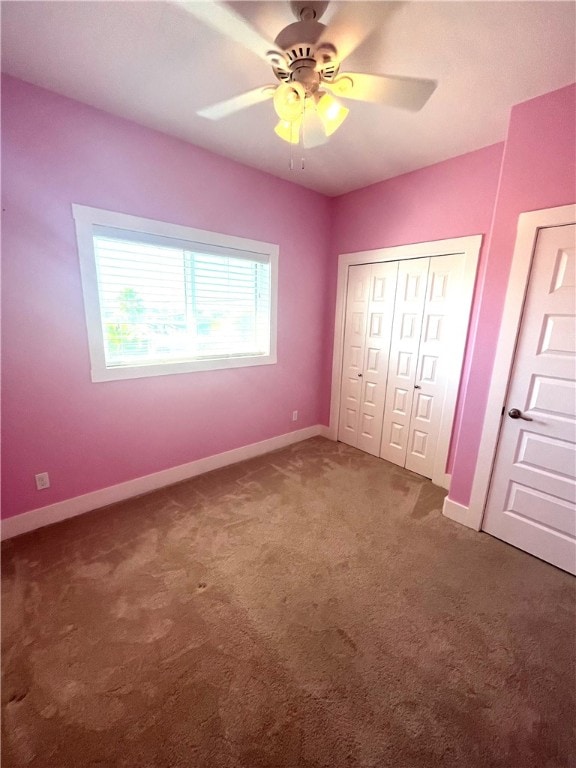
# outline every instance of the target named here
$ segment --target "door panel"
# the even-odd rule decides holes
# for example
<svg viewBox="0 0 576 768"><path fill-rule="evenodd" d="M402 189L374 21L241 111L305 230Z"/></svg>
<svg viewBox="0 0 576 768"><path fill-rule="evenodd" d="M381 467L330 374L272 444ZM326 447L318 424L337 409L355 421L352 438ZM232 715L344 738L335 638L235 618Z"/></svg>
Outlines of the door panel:
<svg viewBox="0 0 576 768"><path fill-rule="evenodd" d="M557 378L542 376L532 376L528 397L528 409L538 414L545 415L568 416L576 419L576 382Z"/></svg>
<svg viewBox="0 0 576 768"><path fill-rule="evenodd" d="M357 447L373 455L379 456L385 398L386 381L388 373L390 345L398 269L398 262L371 264L367 330L362 381L363 393L361 400L361 410L362 416L357 443Z"/></svg>
<svg viewBox="0 0 576 768"><path fill-rule="evenodd" d="M485 531L571 572L576 573L576 412L574 395L576 388L576 293L575 288L576 226L560 226L540 230L538 237L510 384L483 527ZM530 420L514 419L506 414L512 408L517 408Z"/></svg>
<svg viewBox="0 0 576 768"><path fill-rule="evenodd" d="M405 466L408 443L409 430L421 332L423 310L426 297L427 278L431 259L425 258L400 262L398 270L398 285L396 297L390 354L390 368L386 392L386 406L384 415L380 456L400 466Z"/></svg>
<svg viewBox="0 0 576 768"><path fill-rule="evenodd" d="M458 253L430 259L430 263L422 324L422 334L419 349L416 376L414 384L417 388L409 426L408 447L405 466L410 470L429 478L433 475L437 443L441 425L447 378L451 362L451 348L452 334L455 328L453 319L457 311L463 270L462 258Z"/></svg>
<svg viewBox="0 0 576 768"><path fill-rule="evenodd" d="M338 439L356 448L362 394L361 379L363 367L370 278L370 265L358 265L349 267L344 339L340 418Z"/></svg>
<svg viewBox="0 0 576 768"><path fill-rule="evenodd" d="M348 289L345 326L341 405L338 439L374 455L378 455L380 444L391 331L398 265L396 261L369 265L358 265L349 267Z"/></svg>

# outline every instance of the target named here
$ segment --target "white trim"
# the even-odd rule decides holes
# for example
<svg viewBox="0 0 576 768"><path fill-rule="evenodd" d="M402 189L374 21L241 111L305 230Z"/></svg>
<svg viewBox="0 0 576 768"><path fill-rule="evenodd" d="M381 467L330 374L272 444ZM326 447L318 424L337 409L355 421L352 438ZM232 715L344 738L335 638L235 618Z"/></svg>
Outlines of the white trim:
<svg viewBox="0 0 576 768"><path fill-rule="evenodd" d="M470 513L469 526L477 530L481 529L499 437L502 413L511 374L515 351L538 232L544 228L576 223L576 204L523 213L519 216L516 242L514 250L492 374L469 505Z"/></svg>
<svg viewBox="0 0 576 768"><path fill-rule="evenodd" d="M156 220L72 203L72 208L75 221L128 230L134 232L151 233L170 238L177 238L184 241L200 242L209 245L227 247L231 249L256 253L267 255L272 249L278 249L278 245L231 235L227 235L181 225Z"/></svg>
<svg viewBox="0 0 576 768"><path fill-rule="evenodd" d="M277 364L277 318L279 245L189 227L76 204L72 204L72 211L75 222L91 368L91 381L96 382L137 378L211 370ZM176 243L198 244L222 252L227 251L236 257L243 256L270 264L270 336L269 353L265 355L243 356L215 359L187 360L157 364L131 365L115 367L106 367L95 254L93 238L94 226L105 227L164 238L168 238Z"/></svg>
<svg viewBox="0 0 576 768"><path fill-rule="evenodd" d="M443 506L442 514L450 519L455 521L468 527L474 528L473 522L471 519L471 512L469 507L458 503L446 497Z"/></svg>
<svg viewBox="0 0 576 768"><path fill-rule="evenodd" d="M182 481L204 473L273 451L316 436L327 437L327 427L319 424L262 441L164 470L50 505L7 518L1 521L1 540L8 539L60 521Z"/></svg>
<svg viewBox="0 0 576 768"><path fill-rule="evenodd" d="M344 328L348 267L352 265L442 256L452 254L461 254L464 261L464 268L462 290L460 296L460 308L468 308L468 317L471 308L478 262L482 241L481 234L463 237L343 254L339 256L332 372L332 381L329 438L337 441L340 401L340 389L344 336ZM447 382L445 402L432 480L435 484L449 489L450 477L445 470L447 462L452 429L465 350L468 327L467 321L457 328L453 349L455 364L452 369L458 374L448 378Z"/></svg>

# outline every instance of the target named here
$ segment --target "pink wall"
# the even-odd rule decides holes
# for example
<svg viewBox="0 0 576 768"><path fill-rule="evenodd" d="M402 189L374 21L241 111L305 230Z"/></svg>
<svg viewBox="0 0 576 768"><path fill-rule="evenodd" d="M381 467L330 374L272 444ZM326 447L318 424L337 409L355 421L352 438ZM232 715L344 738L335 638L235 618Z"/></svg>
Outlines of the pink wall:
<svg viewBox="0 0 576 768"><path fill-rule="evenodd" d="M352 192L335 199L333 210L334 217L332 251L343 253L489 232L504 144L500 143Z"/></svg>
<svg viewBox="0 0 576 768"><path fill-rule="evenodd" d="M512 111L507 141L331 200L169 137L8 77L3 78L3 408L3 516L8 516L303 427L328 421L337 253L475 234L486 235L481 257L451 455L453 500L468 504L519 212L575 202L574 85L518 105ZM91 384L75 236L70 205L74 202L280 244L279 365ZM53 488L37 493L33 475L49 471ZM301 412L296 426L288 420L292 409Z"/></svg>
<svg viewBox="0 0 576 768"><path fill-rule="evenodd" d="M321 386L324 356L324 286L331 281L332 271L328 258L329 199L230 161L193 146L6 76L2 81L3 414L3 517L12 515L310 425L327 422L329 403ZM92 384L71 207L73 202L276 243L280 245L278 348L278 365ZM52 487L39 493L34 487L34 473L49 471ZM296 425L288 419L295 408L300 412Z"/></svg>
<svg viewBox="0 0 576 768"><path fill-rule="evenodd" d="M456 435L450 498L466 506L469 502L498 334L520 213L574 203L576 199L576 85L571 85L518 105L512 109L502 166L501 176L488 251L486 272L480 290L480 308L476 333L470 340L471 372L462 400L462 418L460 434Z"/></svg>
<svg viewBox="0 0 576 768"><path fill-rule="evenodd" d="M462 380L460 389L449 464L452 475L450 498L466 506L469 502L510 265L514 246L518 216L522 212L572 203L576 200L575 94L576 86L572 85L515 106L512 110L506 142L446 161L343 196L334 202L335 220L331 248L334 258L340 253L474 234L486 235L481 254ZM333 313L334 297L332 292L331 301Z"/></svg>

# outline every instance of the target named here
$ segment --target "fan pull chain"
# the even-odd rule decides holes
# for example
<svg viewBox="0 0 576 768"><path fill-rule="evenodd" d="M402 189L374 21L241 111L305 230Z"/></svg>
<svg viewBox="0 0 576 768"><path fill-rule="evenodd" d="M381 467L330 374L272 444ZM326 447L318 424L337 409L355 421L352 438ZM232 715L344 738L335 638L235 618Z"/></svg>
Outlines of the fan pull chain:
<svg viewBox="0 0 576 768"><path fill-rule="evenodd" d="M304 170L304 151L305 129L305 121L304 117L305 113L305 103L302 109L302 116L300 138L299 147L301 150L301 170Z"/></svg>
<svg viewBox="0 0 576 768"><path fill-rule="evenodd" d="M293 138L294 124L292 121L290 128L290 147L289 166L289 170L294 170L294 163L293 150L294 144L292 140ZM304 127L302 124L300 139L298 143L299 146L302 146L302 152L303 150L303 137ZM302 153L300 163L300 169L303 170L305 169L305 161L304 156Z"/></svg>
<svg viewBox="0 0 576 768"><path fill-rule="evenodd" d="M304 135L305 127L304 110L304 106L302 112L302 117L300 137L299 147L301 148L301 170L304 170Z"/></svg>

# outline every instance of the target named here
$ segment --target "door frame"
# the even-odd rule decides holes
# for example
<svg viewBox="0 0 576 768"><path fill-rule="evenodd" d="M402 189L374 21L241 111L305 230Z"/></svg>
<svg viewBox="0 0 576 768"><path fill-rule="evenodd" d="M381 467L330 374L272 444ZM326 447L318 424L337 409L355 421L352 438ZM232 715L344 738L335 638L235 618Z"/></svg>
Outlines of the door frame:
<svg viewBox="0 0 576 768"><path fill-rule="evenodd" d="M446 470L466 343L479 256L482 243L482 235L468 236L343 254L339 255L335 314L330 417L328 438L337 441L340 406L340 388L342 373L345 316L349 266L389 261L398 261L455 254L462 255L464 268L462 290L459 297L459 311L467 321L458 324L453 350L456 364L453 368L454 373L448 377L432 482L449 490L450 476Z"/></svg>
<svg viewBox="0 0 576 768"><path fill-rule="evenodd" d="M515 354L538 234L540 229L576 223L576 204L557 207L523 213L519 216L516 242L514 250L489 391L469 505L463 523L477 530L481 530L486 507L502 424L502 409L505 404L512 373Z"/></svg>

